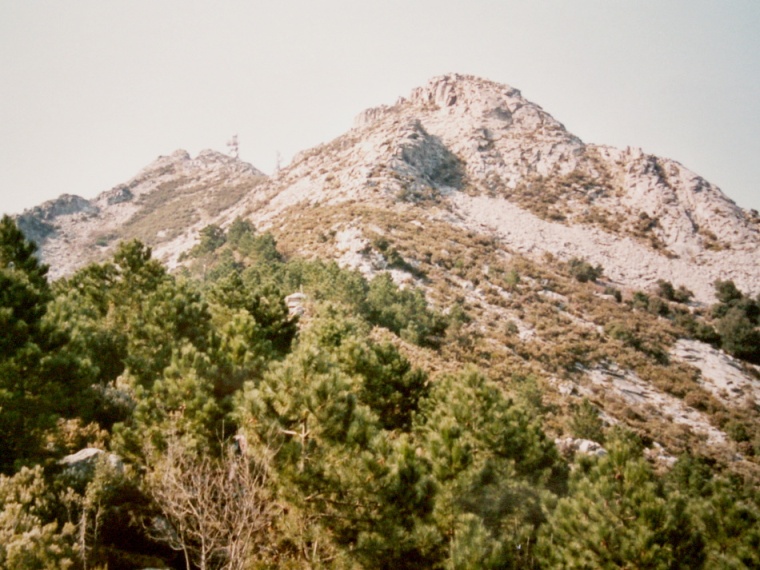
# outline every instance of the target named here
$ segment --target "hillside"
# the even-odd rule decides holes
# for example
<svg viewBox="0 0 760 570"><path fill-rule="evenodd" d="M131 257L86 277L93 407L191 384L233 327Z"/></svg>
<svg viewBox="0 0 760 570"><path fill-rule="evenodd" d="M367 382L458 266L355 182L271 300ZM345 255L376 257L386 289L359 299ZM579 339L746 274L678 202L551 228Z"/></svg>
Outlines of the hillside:
<svg viewBox="0 0 760 570"><path fill-rule="evenodd" d="M207 150L192 159L186 151L177 151L169 156L160 157L130 180L89 200L77 196L65 195L24 212L18 219L19 225L28 237L41 245L41 260L51 265L51 278L65 275L91 261L104 259L120 240L137 238L160 250L167 247L173 250L188 249L202 227L217 220L219 215L251 193L266 179L265 175L250 165L215 151Z"/></svg>
<svg viewBox="0 0 760 570"><path fill-rule="evenodd" d="M296 156L292 164L269 179L250 165L209 150L192 159L182 151L160 158L131 180L89 202L79 198L62 199L25 213L20 222L41 244L43 260L52 262L54 276L68 272L121 238L138 237L154 247L157 255L172 265L202 227L211 223L225 226L238 215L274 232L300 232L292 220L318 215L314 209L348 203L412 213L422 218L443 219L455 226L493 237L507 249L539 259L547 251L563 261L578 256L605 267L607 277L618 286L644 290L660 279L688 285L700 301L711 302L715 279L730 279L750 294L758 294L759 217L738 207L717 188L675 161L645 154L641 149L618 149L581 142L540 107L524 99L516 89L468 76L450 75L434 79L394 105L365 110L356 120L356 127L341 137ZM326 231L353 231L351 217L335 220ZM343 244L333 243L332 252L320 247L320 254L336 254ZM310 236L297 234L303 252ZM61 242L76 256L62 255Z"/></svg>
<svg viewBox="0 0 760 570"><path fill-rule="evenodd" d="M722 191L674 160L584 142L513 87L455 74L436 78L394 103L361 112L350 131L330 142L302 152L272 177L233 157L206 150L193 159L183 150L158 159L130 180L90 200L66 195L21 214L17 226L38 245L53 285L51 316L64 328L105 393L127 393L133 409L114 411L113 449L138 464L152 465L142 439L178 422L194 433L226 421L261 444L257 461L270 454L280 500L292 515L279 528L304 523L300 538L326 561L333 556L347 567L372 567L366 552L383 552L398 568L405 555L391 552L390 528L418 559L418 567L435 567L460 544L487 545L476 555L462 550L461 568L470 554L512 564L517 567L552 567L545 541L542 561L498 549L548 540L538 527L561 516L555 502L585 492L580 473L596 473L581 456L638 466L625 476L650 482L658 501L686 496L695 489L658 487L657 477L675 481L688 457L718 476L739 479L753 498L760 481L760 216L737 207ZM407 474L409 514L385 513L377 493L390 493L398 474ZM456 511L454 497L478 489L480 503L450 517L426 503L429 493ZM358 529L308 518L312 499L337 522L349 512ZM453 439L474 437L459 451L483 471L456 471ZM486 508L490 492L499 497L500 515L524 522L494 525ZM530 453L490 434L500 420ZM370 491L340 469L387 482ZM354 506L378 500L377 512L351 511ZM513 507L519 493L531 495L531 506ZM516 486L493 483L490 468ZM460 409L470 397L478 411ZM312 451L315 470L305 479ZM340 439L341 450L321 446ZM301 495L289 494L288 480Z"/></svg>
<svg viewBox="0 0 760 570"><path fill-rule="evenodd" d="M258 229L271 231L285 255L337 260L343 267L359 269L367 278L388 269L396 282L421 285L434 303L447 311L460 298L477 316L472 325L492 352L511 363L519 349L504 331L508 323L519 331L517 342L533 351L562 351L560 339L602 334L613 314L622 322L630 318L615 305L598 317L599 305L612 304L604 291L619 289L627 298L637 291L652 295L659 279L693 292L693 309L714 303L714 281L730 280L749 296L760 294L760 218L735 206L720 190L675 161L644 154L640 149L619 149L583 143L537 105L524 99L517 89L469 76L449 75L436 78L393 105L367 109L356 118L355 127L340 138L297 155L290 166L268 178L251 165L209 150L194 159L182 151L160 158L129 181L90 201L66 196L25 213L18 222L41 246L42 260L52 265L51 276L66 274L89 261L104 259L119 240L137 237L153 248L155 256L174 268L205 225L228 226L236 217L251 221ZM592 379L582 391L586 396L603 378L626 404L664 408L677 424L694 427L714 443L726 441L704 414L658 393L645 392L635 398L605 369L618 364L599 355L586 375L538 365L541 375ZM602 286L578 288L560 268L574 258L603 268ZM525 308L526 293L505 285L503 277L520 264L541 277L524 284L534 298ZM737 366L725 355L722 368L699 381L706 391L718 395L722 376L732 377ZM690 340L690 369L705 369L712 353L710 347ZM757 392L756 380L747 369L739 384ZM668 331L670 340L658 336L678 355L677 332ZM658 330L668 327L657 318L642 326ZM531 359L516 364L533 370L538 363ZM546 328L557 329L549 337L540 330Z"/></svg>

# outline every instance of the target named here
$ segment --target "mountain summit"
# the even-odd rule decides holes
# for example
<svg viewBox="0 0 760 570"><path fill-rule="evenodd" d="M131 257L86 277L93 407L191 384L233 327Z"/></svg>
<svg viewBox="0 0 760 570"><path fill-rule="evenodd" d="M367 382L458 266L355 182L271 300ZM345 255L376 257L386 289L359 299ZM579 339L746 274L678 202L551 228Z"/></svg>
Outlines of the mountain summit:
<svg viewBox="0 0 760 570"><path fill-rule="evenodd" d="M24 213L19 221L28 234L40 241L43 259L52 265L52 275L61 275L109 250L109 245L122 238L138 237L153 246L158 256L175 265L181 252L190 248L199 229L209 224L226 225L239 215L276 234L285 230L293 240L300 239L302 253L308 253L309 234L302 235L296 220L345 203L414 213L421 218L448 216L449 222L490 236L507 249L536 257L549 253L563 261L578 256L603 265L609 278L620 287L647 288L659 279L688 284L700 301L712 300L712 283L717 279L733 279L738 286L753 293L759 292L760 220L755 212L745 212L713 185L675 161L650 155L633 148L620 149L584 143L539 106L525 99L516 88L471 76L451 74L434 78L394 104L363 110L348 133L297 155L290 165L269 179L249 164L209 150L192 159L183 150L159 159L129 181L90 201L67 196ZM330 214L332 235L361 234L362 228L347 210ZM337 243L332 254L361 267L367 264L357 249ZM321 242L320 254L330 254Z"/></svg>
<svg viewBox="0 0 760 570"><path fill-rule="evenodd" d="M244 559L232 549L241 528L249 529L242 546L268 567L539 568L631 565L649 557L651 567L758 567L760 439L760 218L736 206L719 189L674 160L583 142L513 87L463 75L444 75L391 104L365 110L342 137L303 152L271 177L235 157L207 150L192 158L185 150L159 158L134 177L92 200L66 195L24 213L17 224L40 244L43 261L51 265L52 286L12 219L2 219L3 320L7 320L0 405L5 426L0 468L8 473L36 455L49 466L80 462L76 441L87 442L86 457L105 456L89 442L105 442L131 466L103 476L125 481L131 500L112 500L117 510L71 512L90 503L70 489L54 511L80 523L62 530L100 565L90 520L102 525L104 538L143 532L184 551L185 566L198 547L211 565ZM205 534L180 536L188 521L205 521L208 506L225 524L207 526L222 546L205 552ZM42 471L23 468L6 486L43 483ZM169 566L169 551L128 567ZM118 546L130 554L144 542L124 538ZM237 430L227 449L218 444L231 425ZM98 468L92 489L101 494L104 483ZM134 499L137 488L151 493L150 501Z"/></svg>

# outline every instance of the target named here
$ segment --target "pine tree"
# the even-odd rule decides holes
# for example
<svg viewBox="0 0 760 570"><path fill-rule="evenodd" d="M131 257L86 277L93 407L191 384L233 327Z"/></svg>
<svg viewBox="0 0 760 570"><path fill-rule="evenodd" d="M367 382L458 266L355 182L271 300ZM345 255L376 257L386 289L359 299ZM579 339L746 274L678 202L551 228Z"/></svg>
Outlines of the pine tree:
<svg viewBox="0 0 760 570"><path fill-rule="evenodd" d="M10 216L4 215L0 223L0 268L9 269L15 269L23 273L28 279L32 286L43 292L48 289L46 278L48 267L39 263L36 254L38 248L34 242L28 241Z"/></svg>
<svg viewBox="0 0 760 570"><path fill-rule="evenodd" d="M406 568L429 567L438 556L440 538L430 520L435 492L426 462L417 455L413 439L397 429L384 429L394 425L396 414L390 411L385 426L377 413L395 409L396 404L384 400L382 392L367 386L364 374L373 368L384 375L383 361L365 360L375 352L359 335L367 329L365 324L330 311L316 319L293 352L280 363L275 363L259 382L248 382L237 400L237 424L248 427L249 441L277 451L274 460L279 476L279 493L299 515L298 533L282 528L283 538L298 544L303 552L313 549L343 549L366 568ZM404 370L404 364L390 357L384 364Z"/></svg>
<svg viewBox="0 0 760 570"><path fill-rule="evenodd" d="M218 450L218 443L225 435L223 431L224 412L214 395L215 378L218 373L216 365L208 356L188 343L180 350L174 352L171 363L166 367L161 378L157 379L146 387L138 384L134 386L135 409L128 421L115 425L113 446L119 453L127 457L140 459L147 445L163 449L166 443L166 434L171 432L183 438L185 444L200 452L206 453Z"/></svg>
<svg viewBox="0 0 760 570"><path fill-rule="evenodd" d="M686 509L692 522L700 532L704 541L707 568L760 568L760 501L756 491L751 484L746 487L737 480L732 481L722 475L716 475L712 463L702 458L686 454L679 458L667 476L669 493L687 497Z"/></svg>
<svg viewBox="0 0 760 570"><path fill-rule="evenodd" d="M694 527L686 511L686 499L674 493L668 497L641 454L641 447L631 435L618 430L611 430L606 443L608 455L598 458L583 458L571 476L569 495L559 501L542 531L539 547L540 556L548 568L669 568L697 569L703 567L705 560L704 544L701 535Z"/></svg>
<svg viewBox="0 0 760 570"><path fill-rule="evenodd" d="M231 312L244 310L254 321L258 330L257 335L263 341L268 341L271 350L276 351L277 355L282 356L290 350L291 344L297 332L297 319L290 316L282 295L277 287L272 284L260 285L256 286L243 280L236 271L214 284L209 293L209 297L217 306L218 317L228 322Z"/></svg>
<svg viewBox="0 0 760 570"><path fill-rule="evenodd" d="M415 428L425 457L432 463L432 472L439 487L434 514L436 524L449 543L449 566L456 568L529 568L535 565L533 549L538 529L544 520L544 503L564 490L567 471L554 445L525 411L506 398L499 387L473 369L439 379L434 384L429 397L422 402Z"/></svg>
<svg viewBox="0 0 760 570"><path fill-rule="evenodd" d="M47 269L35 257L36 246L26 240L10 218L6 216L0 222L0 328L3 332L0 336L0 434L0 472L11 473L16 461L27 461L40 454L39 443L45 430L51 429L60 415L72 416L77 412L86 379L79 363L65 349L69 338L45 318L52 295L45 277Z"/></svg>

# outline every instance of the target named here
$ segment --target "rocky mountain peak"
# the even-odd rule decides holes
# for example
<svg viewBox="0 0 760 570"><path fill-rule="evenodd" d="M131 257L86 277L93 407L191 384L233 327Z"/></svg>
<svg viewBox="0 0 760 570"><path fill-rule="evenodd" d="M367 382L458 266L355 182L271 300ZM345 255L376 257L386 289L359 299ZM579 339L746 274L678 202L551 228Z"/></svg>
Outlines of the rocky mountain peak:
<svg viewBox="0 0 760 570"><path fill-rule="evenodd" d="M356 126L359 127L372 122L387 113L397 111L398 107L406 105L414 107L419 111L437 111L447 114L464 114L469 113L492 114L502 119L508 120L513 112L526 104L537 108L522 97L520 91L509 86L482 79L474 76L451 73L432 78L423 86L414 88L408 97L400 97L394 106L383 105L363 111L356 119Z"/></svg>
<svg viewBox="0 0 760 570"><path fill-rule="evenodd" d="M400 98L394 106L380 106L361 113L355 121L355 127L365 139L367 131L385 130L398 123L419 122L426 132L439 140L454 154L460 158L469 174L476 179L498 174L506 186L514 188L521 179L531 173L547 175L553 172L566 173L577 167L577 157L584 145L579 139L566 131L563 125L537 105L523 98L520 91L509 86L467 75L449 74L431 79L425 86L414 89L408 98Z"/></svg>
<svg viewBox="0 0 760 570"><path fill-rule="evenodd" d="M220 152L209 149L201 150L194 159L186 150L179 149L167 156L160 156L136 175L128 184L132 184L136 181L142 181L193 172L207 176L213 173L227 175L246 174L254 176L265 176L265 174L248 163Z"/></svg>
<svg viewBox="0 0 760 570"><path fill-rule="evenodd" d="M577 256L604 266L608 277L619 286L645 289L661 279L690 286L699 300L710 301L715 279L734 279L740 288L757 294L760 281L758 220L742 210L713 185L679 163L632 148L620 149L582 142L551 115L510 86L468 75L448 74L434 78L391 105L381 105L360 113L351 130L334 140L300 153L270 180L248 163L209 149L193 157L181 150L159 158L130 180L87 203L92 210L67 213L34 235L44 237L43 257L56 248L57 236L71 241L89 231L89 242L110 244L127 229L153 246L171 264L192 244L198 229L211 222L224 226L240 215L260 227L277 230L289 216L304 217L308 211L350 203L396 211L413 211L420 219L446 217L452 224L485 234L510 251L539 258L547 253L563 261ZM364 232L348 214L333 223L332 231ZM300 229L289 227L291 235L299 235ZM50 224L39 216L32 216L40 223ZM358 249L348 257L362 257Z"/></svg>
<svg viewBox="0 0 760 570"><path fill-rule="evenodd" d="M157 256L170 264L185 249L190 248L200 228L216 220L218 216L267 179L266 175L251 165L234 157L212 150L203 150L193 157L186 150L178 150L168 155L159 157L140 171L133 178L106 191L91 200L77 196L65 195L23 213L17 220L21 229L40 246L42 259L51 266L50 276L54 278L65 275L80 266L107 256L114 245L123 239L138 238L153 247Z"/></svg>
<svg viewBox="0 0 760 570"><path fill-rule="evenodd" d="M445 194L467 224L498 235L522 252L547 252L565 259L576 256L596 260L625 285L646 288L660 278L692 284L699 299L711 299L713 280L732 278L749 290L755 291L760 236L757 217L745 212L713 185L676 161L651 155L638 148L619 149L582 142L542 108L524 98L515 88L470 76L451 74L434 78L394 104L370 109L358 116L351 137L361 141L363 152L375 161L373 185L389 189L388 194L410 198ZM433 176L445 162L447 177ZM624 267L630 259L639 259L641 265ZM700 266L703 272L695 281L693 267ZM549 240L536 240L537 234L554 236ZM371 155L366 151L368 146L376 151Z"/></svg>
<svg viewBox="0 0 760 570"><path fill-rule="evenodd" d="M522 97L520 91L512 87L470 75L465 75L453 73L432 78L426 85L413 89L408 99L410 104L423 108L433 108L451 113L492 114L501 119L508 120L513 112L526 105L540 109Z"/></svg>

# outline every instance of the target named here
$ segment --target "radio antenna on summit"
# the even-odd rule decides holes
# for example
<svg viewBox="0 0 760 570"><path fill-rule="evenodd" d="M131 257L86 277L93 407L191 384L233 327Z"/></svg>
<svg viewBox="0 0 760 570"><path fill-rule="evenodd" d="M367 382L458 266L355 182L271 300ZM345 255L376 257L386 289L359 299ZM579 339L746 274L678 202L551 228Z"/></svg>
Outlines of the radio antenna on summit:
<svg viewBox="0 0 760 570"><path fill-rule="evenodd" d="M238 136L236 133L227 143L228 153L231 157L235 158L239 158L239 149Z"/></svg>

